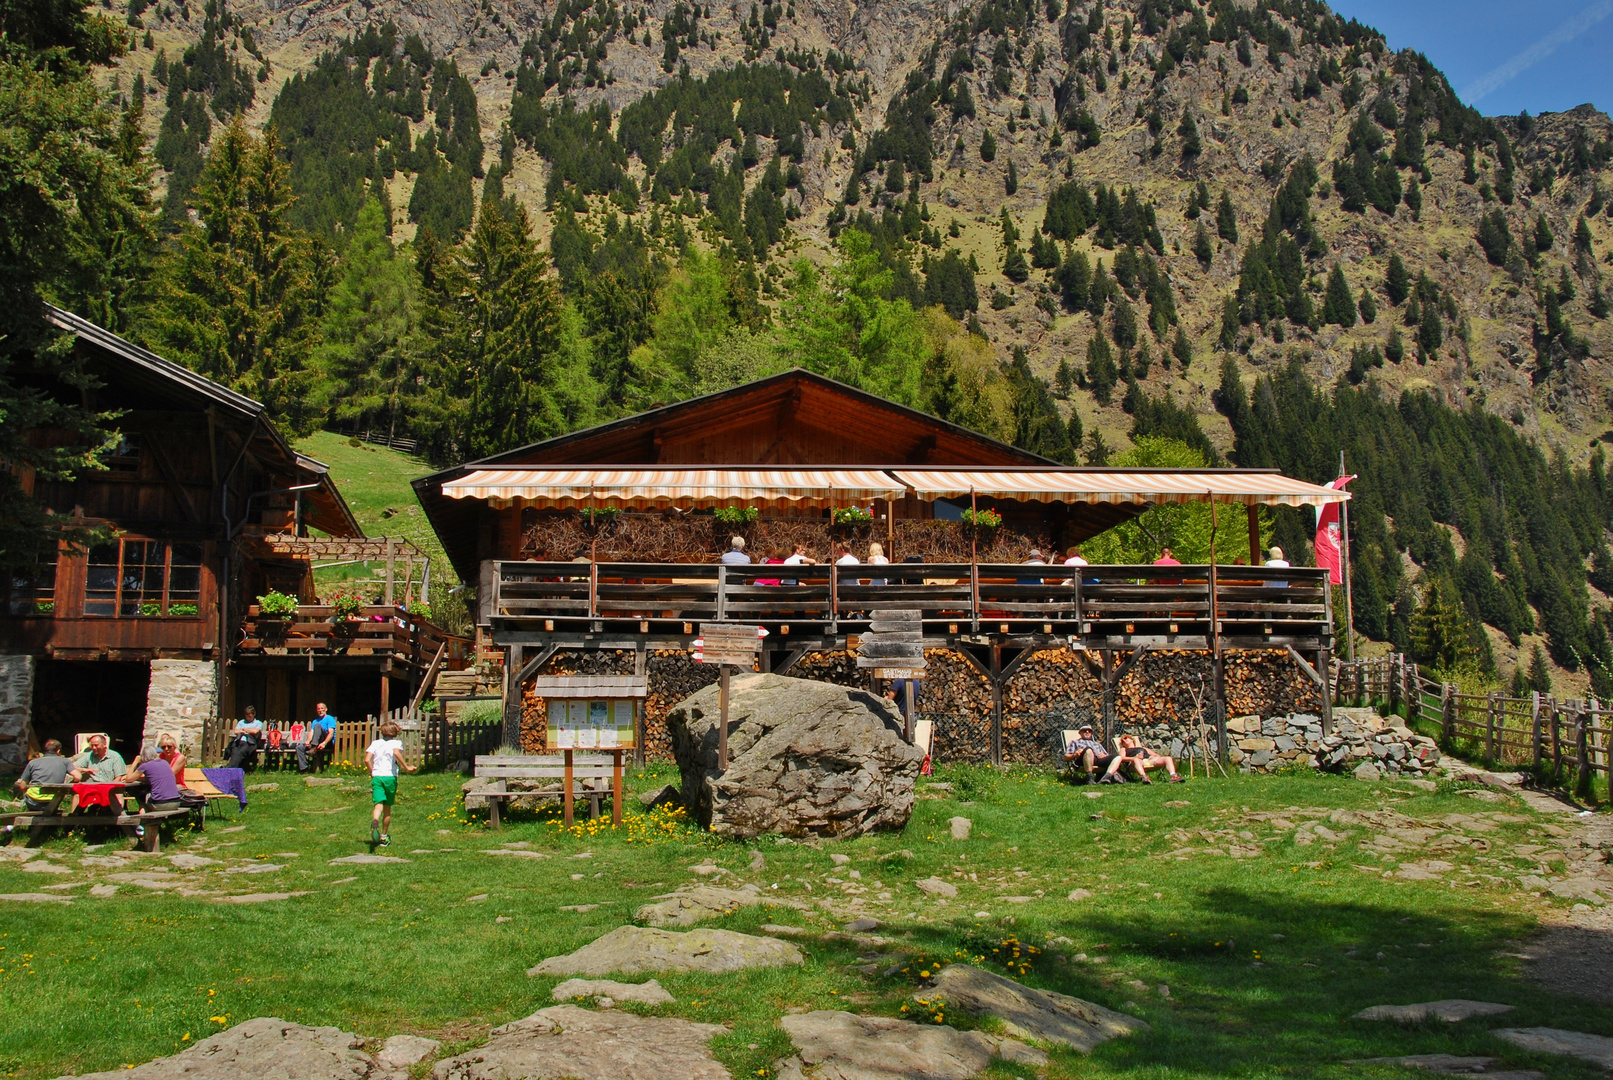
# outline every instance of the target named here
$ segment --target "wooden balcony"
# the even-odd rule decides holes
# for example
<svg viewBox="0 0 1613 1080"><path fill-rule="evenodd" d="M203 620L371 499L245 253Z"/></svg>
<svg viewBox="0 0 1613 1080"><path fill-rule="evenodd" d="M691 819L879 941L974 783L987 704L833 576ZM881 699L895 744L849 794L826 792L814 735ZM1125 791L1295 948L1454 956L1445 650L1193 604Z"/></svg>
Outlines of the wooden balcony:
<svg viewBox="0 0 1613 1080"><path fill-rule="evenodd" d="M396 605L366 606L358 616L338 619L329 605L301 605L293 617L265 615L253 604L243 622L243 637L236 649L237 660L273 665L309 662L310 658L343 667L372 668L401 678L424 674L441 652L441 667L461 667L470 650L469 640L452 634Z"/></svg>
<svg viewBox="0 0 1613 1080"><path fill-rule="evenodd" d="M703 621L748 622L767 627L772 647L844 646L844 637L867 632L870 613L883 609L919 609L926 644L1078 644L1100 650L1138 647L1319 650L1331 647L1331 598L1323 569L1231 566L1085 566L1001 564L916 564L805 566L494 561L483 576L491 591L482 608L499 644L687 644Z"/></svg>

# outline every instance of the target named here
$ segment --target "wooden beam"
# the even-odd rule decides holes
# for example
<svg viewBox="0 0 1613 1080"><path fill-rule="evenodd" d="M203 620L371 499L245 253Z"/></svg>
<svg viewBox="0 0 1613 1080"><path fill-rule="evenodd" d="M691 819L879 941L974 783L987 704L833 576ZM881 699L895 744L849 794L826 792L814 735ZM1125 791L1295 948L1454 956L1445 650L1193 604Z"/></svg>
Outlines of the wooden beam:
<svg viewBox="0 0 1613 1080"><path fill-rule="evenodd" d="M145 448L149 448L164 478L173 490L187 518L194 523L202 520L191 500L190 496L180 481L175 470L160 441L148 438L141 444Z"/></svg>

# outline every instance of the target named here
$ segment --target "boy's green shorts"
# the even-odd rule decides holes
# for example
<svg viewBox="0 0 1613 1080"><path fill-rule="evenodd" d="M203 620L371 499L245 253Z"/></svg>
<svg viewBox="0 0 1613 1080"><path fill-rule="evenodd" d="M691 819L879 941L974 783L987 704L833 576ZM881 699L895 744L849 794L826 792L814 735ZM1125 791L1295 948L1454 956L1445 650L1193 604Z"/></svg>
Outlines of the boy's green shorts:
<svg viewBox="0 0 1613 1080"><path fill-rule="evenodd" d="M397 786L397 777L372 776L372 793L373 803L391 805L395 802Z"/></svg>

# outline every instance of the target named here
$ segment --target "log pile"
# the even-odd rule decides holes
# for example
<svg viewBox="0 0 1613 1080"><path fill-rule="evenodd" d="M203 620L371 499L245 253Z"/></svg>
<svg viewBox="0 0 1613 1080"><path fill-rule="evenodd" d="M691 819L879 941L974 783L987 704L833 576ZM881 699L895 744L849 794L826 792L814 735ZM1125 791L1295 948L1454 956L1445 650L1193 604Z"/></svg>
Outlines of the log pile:
<svg viewBox="0 0 1613 1080"><path fill-rule="evenodd" d="M720 676L719 666L696 663L689 654L681 650L665 649L652 651L647 658L648 696L645 709L644 754L647 759L667 760L672 758L672 746L666 718L675 705L707 686L718 681Z"/></svg>
<svg viewBox="0 0 1613 1080"><path fill-rule="evenodd" d="M1228 716L1257 714L1263 717L1301 713L1320 713L1322 703L1320 690L1287 654L1268 651L1229 652L1224 653L1224 673Z"/></svg>
<svg viewBox="0 0 1613 1080"><path fill-rule="evenodd" d="M960 653L944 649L927 649L925 678L916 705L918 718L933 721L932 756L935 761L990 761L991 694L990 683Z"/></svg>
<svg viewBox="0 0 1613 1080"><path fill-rule="evenodd" d="M709 563L728 548L731 535L744 535L753 558L759 560L775 549L786 554L799 542L820 562L829 559L833 543L844 542L860 555L873 540L895 549L885 553L895 561L917 553L927 562L970 562L972 529L959 522L925 519L900 519L895 522L893 544L885 521L853 526L832 525L827 518L765 517L742 527L719 525L711 515L666 513L620 513L591 526L577 511L538 514L523 528L521 557L543 561L565 561L592 556L600 561ZM1045 532L1024 532L1006 525L981 531L975 541L979 562L1022 562L1034 546L1050 557L1052 537Z"/></svg>
<svg viewBox="0 0 1613 1080"><path fill-rule="evenodd" d="M1025 762L1055 761L1062 747L1061 731L1074 729L1085 723L1097 724L1101 717L1102 687L1073 651L1063 648L1037 651L1020 666L1004 688L1003 754L1006 760Z"/></svg>

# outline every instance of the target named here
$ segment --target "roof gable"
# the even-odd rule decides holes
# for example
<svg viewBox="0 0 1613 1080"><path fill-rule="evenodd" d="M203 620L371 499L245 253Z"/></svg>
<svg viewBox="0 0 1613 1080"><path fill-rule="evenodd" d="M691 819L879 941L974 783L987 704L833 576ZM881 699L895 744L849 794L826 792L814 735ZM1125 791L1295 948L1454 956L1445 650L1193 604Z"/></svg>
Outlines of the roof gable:
<svg viewBox="0 0 1613 1080"><path fill-rule="evenodd" d="M774 376L509 451L467 465L563 464L686 465L1055 465L1044 458L803 369L794 369Z"/></svg>

